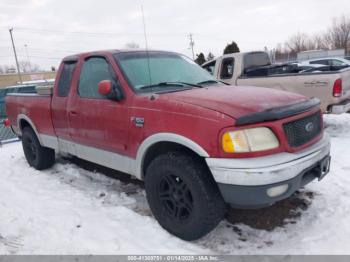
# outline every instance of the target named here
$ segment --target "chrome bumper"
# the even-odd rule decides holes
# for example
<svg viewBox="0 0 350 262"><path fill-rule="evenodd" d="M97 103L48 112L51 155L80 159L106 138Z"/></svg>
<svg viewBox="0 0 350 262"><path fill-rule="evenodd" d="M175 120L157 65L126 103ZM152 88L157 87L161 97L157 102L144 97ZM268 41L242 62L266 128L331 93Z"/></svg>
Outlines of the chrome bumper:
<svg viewBox="0 0 350 262"><path fill-rule="evenodd" d="M350 111L350 100L348 100L344 103L339 104L335 105L332 105L330 108L330 112L333 114L340 114L345 113Z"/></svg>
<svg viewBox="0 0 350 262"><path fill-rule="evenodd" d="M277 183L295 178L297 176L306 169L314 165L328 155L330 151L330 139L326 132L320 141L304 150L296 153L287 153L287 152L261 157L254 158L234 159L206 158L206 161L211 171L216 182L222 184L249 186L257 186Z"/></svg>

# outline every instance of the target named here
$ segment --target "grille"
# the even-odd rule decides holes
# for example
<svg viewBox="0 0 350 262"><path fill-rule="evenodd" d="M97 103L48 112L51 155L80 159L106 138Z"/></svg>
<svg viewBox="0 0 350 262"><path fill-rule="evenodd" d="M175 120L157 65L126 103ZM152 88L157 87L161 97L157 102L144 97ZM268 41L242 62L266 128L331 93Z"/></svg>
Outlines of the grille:
<svg viewBox="0 0 350 262"><path fill-rule="evenodd" d="M296 120L285 124L283 126L284 131L287 137L288 142L291 147L297 147L302 145L310 141L318 135L320 134L322 126L322 121L320 111L314 114L301 119Z"/></svg>

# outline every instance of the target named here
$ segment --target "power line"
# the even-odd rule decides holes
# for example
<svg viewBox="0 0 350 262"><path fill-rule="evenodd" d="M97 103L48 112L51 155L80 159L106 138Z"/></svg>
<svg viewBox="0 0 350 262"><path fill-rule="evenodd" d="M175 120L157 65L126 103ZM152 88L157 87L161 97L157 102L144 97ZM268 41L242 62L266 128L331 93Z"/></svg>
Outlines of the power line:
<svg viewBox="0 0 350 262"><path fill-rule="evenodd" d="M16 30L21 31L27 31L33 33L39 33L46 32L51 33L72 34L82 34L94 36L138 36L143 37L144 35L142 32L138 33L125 33L105 32L99 32L79 31L65 31L61 30L43 29L34 28L20 27L16 27ZM148 35L157 36L162 36L166 37L173 36L180 36L184 37L185 33L173 34L175 33L156 33L152 34L148 34Z"/></svg>
<svg viewBox="0 0 350 262"><path fill-rule="evenodd" d="M53 57L37 56L33 56L31 55L27 57L32 58L47 59L53 59L57 60L57 59L61 60L63 58L61 57ZM9 55L7 56L0 56L0 58L8 58L13 57ZM26 56L24 56L24 55L22 56L17 56L21 58Z"/></svg>
<svg viewBox="0 0 350 262"><path fill-rule="evenodd" d="M61 57L49 57L35 56L29 56L29 58L35 58L50 59L57 59L61 60L63 58Z"/></svg>
<svg viewBox="0 0 350 262"><path fill-rule="evenodd" d="M91 37L95 37L108 36L106 37L115 36L131 36L144 37L144 32L134 33L127 33L105 32L82 31L70 31L50 29L41 28L19 27L14 27L16 31L20 31L23 33L27 32L30 33L37 33L41 34L45 32L50 33L60 34L85 35ZM214 34L203 34L197 32L195 37L208 39L212 40L229 41L233 38L229 36L221 37ZM184 31L179 33L147 33L148 36L157 37L183 37L187 35ZM244 43L251 44L264 45L266 42L248 42L244 41Z"/></svg>

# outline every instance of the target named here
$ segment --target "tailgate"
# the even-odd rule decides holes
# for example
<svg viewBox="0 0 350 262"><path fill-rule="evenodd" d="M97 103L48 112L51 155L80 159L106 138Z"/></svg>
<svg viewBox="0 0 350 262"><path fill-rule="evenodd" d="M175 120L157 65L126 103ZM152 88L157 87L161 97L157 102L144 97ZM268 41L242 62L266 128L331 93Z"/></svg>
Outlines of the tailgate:
<svg viewBox="0 0 350 262"><path fill-rule="evenodd" d="M343 96L350 98L350 67L345 69L344 69L340 71L340 76L342 80Z"/></svg>
<svg viewBox="0 0 350 262"><path fill-rule="evenodd" d="M16 132L20 135L20 128L19 124L21 124L19 120L25 121L31 125L33 129L39 133L39 134L54 135L51 114L51 96L47 95L27 94L8 94L6 97L6 110L7 116L10 120L13 127Z"/></svg>

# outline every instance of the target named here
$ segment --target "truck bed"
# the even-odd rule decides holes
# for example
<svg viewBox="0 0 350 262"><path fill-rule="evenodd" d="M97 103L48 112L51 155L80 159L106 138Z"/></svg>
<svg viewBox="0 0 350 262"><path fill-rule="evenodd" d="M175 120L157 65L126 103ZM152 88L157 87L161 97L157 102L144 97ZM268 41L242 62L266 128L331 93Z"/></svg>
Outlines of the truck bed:
<svg viewBox="0 0 350 262"><path fill-rule="evenodd" d="M238 78L237 79L235 84L243 86L256 86L272 88L292 92L301 94L310 97L318 97L321 101L321 108L323 112L327 112L330 105L337 104L350 99L350 67L349 67L334 71L318 72L292 73L264 75L265 76L251 76L243 75ZM333 88L334 84L337 79L341 79L342 83L343 93L341 97L333 97Z"/></svg>
<svg viewBox="0 0 350 262"><path fill-rule="evenodd" d="M42 134L50 135L54 136L55 134L54 129L52 124L51 109L51 95L27 94L15 93L11 93L6 95L6 111L7 115L13 126L13 128L19 130L19 126L20 124L17 119L22 113L29 118L28 121L30 121L34 124L36 131Z"/></svg>
<svg viewBox="0 0 350 262"><path fill-rule="evenodd" d="M291 75L296 75L301 74L305 75L312 74L319 74L337 72L347 68L349 68L349 66L324 66L316 68L311 68L307 70L304 70L300 67L296 65L288 64L282 64L280 65L274 65L245 69L242 76L247 77L266 77L270 76Z"/></svg>

